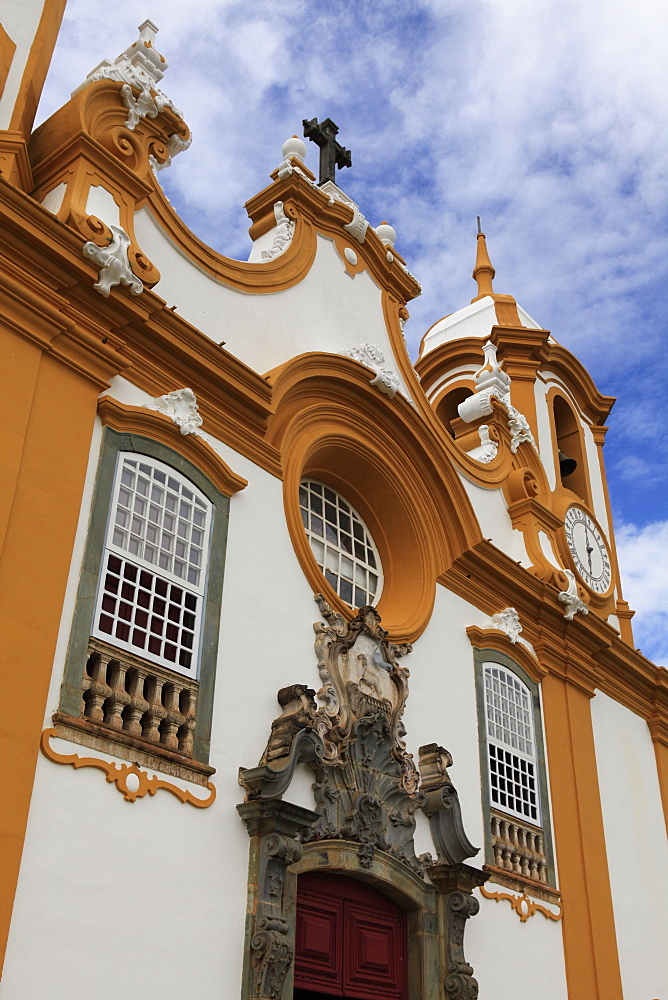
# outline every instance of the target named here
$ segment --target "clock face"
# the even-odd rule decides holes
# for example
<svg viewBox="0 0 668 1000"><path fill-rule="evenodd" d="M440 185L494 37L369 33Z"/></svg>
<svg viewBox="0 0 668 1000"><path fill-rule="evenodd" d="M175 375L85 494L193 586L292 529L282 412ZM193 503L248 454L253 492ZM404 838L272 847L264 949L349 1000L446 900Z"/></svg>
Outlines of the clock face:
<svg viewBox="0 0 668 1000"><path fill-rule="evenodd" d="M611 583L611 567L606 543L600 531L593 520L582 508L573 506L567 510L565 517L565 530L567 543L578 574L589 589L601 595L609 590Z"/></svg>

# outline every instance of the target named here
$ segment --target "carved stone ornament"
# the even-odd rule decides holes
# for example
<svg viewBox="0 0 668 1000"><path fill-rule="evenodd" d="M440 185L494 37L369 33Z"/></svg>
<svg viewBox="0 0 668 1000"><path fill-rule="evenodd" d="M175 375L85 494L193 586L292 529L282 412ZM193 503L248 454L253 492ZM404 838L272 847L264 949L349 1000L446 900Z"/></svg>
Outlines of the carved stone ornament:
<svg viewBox="0 0 668 1000"><path fill-rule="evenodd" d="M435 866L429 871L432 880L440 892L444 893L446 908L446 949L447 975L445 981L445 994L448 1000L478 1000L478 984L473 975L474 969L466 959L464 952L464 940L467 920L479 912L479 900L472 895L475 888L481 886L488 878L487 874L464 864L446 866Z"/></svg>
<svg viewBox="0 0 668 1000"><path fill-rule="evenodd" d="M498 442L491 439L489 426L486 424L479 426L478 431L480 439L480 446L466 453L476 461L487 464L494 460L498 452Z"/></svg>
<svg viewBox="0 0 668 1000"><path fill-rule="evenodd" d="M363 244L365 240L369 223L356 205L353 205L353 216L350 222L343 225L343 227L358 243Z"/></svg>
<svg viewBox="0 0 668 1000"><path fill-rule="evenodd" d="M247 801L278 798L287 790L298 763L306 763L314 775L315 821L298 834L303 842L342 838L359 843L358 856L362 867L371 867L376 850L384 850L422 877L431 861L430 855L416 856L414 844L415 811L423 807L428 816L441 863L457 863L477 853L463 831L459 801L442 760L452 761L447 753L434 745L420 750L426 776L420 789L420 775L404 743L405 730L401 720L408 694L408 670L398 662L411 646L391 644L374 607L363 607L350 623L332 609L321 595L315 595L325 621L315 623L315 646L322 686L315 701L313 691L302 684L283 688L277 696L283 712L274 722L269 740L258 768L240 770L240 782L247 791Z"/></svg>
<svg viewBox="0 0 668 1000"><path fill-rule="evenodd" d="M295 228L295 221L290 219L285 213L283 201L279 201L274 204L274 214L276 222L276 229L272 245L269 250L262 251L261 255L261 259L265 261L271 260L283 253L291 243Z"/></svg>
<svg viewBox="0 0 668 1000"><path fill-rule="evenodd" d="M123 229L114 225L109 225L113 239L108 247L100 247L91 241L85 243L82 249L83 255L89 259L100 268L99 281L92 286L102 295L108 298L111 288L122 283L130 287L130 292L134 295L139 295L143 290L143 284L133 273L130 266L128 256L128 249L130 245L130 239Z"/></svg>
<svg viewBox="0 0 668 1000"><path fill-rule="evenodd" d="M564 617L568 620L573 620L575 614L579 612L584 615L588 614L589 609L585 603L579 597L577 588L577 584L574 573L568 569L564 569L563 572L566 576L568 580L568 588L558 594L558 600L565 604Z"/></svg>
<svg viewBox="0 0 668 1000"><path fill-rule="evenodd" d="M499 630L505 633L513 644L519 644L527 648L530 652L534 653L533 646L521 636L522 628L517 610L513 607L509 607L493 615L484 627Z"/></svg>
<svg viewBox="0 0 668 1000"><path fill-rule="evenodd" d="M197 401L192 389L186 387L171 392L155 399L151 404L147 404L147 408L167 415L179 428L181 434L185 436L192 434L206 440L206 436L200 429L203 421L199 413Z"/></svg>
<svg viewBox="0 0 668 1000"><path fill-rule="evenodd" d="M526 417L512 405L510 393L511 380L497 359L497 348L489 339L483 346L485 364L474 374L475 392L460 403L458 409L459 416L466 422L472 422L482 417L491 415L493 411L491 400L496 397L508 411L508 424L511 437L511 452L515 455L521 443L527 442L537 447ZM477 459L481 461L491 461L491 458L485 459Z"/></svg>
<svg viewBox="0 0 668 1000"><path fill-rule="evenodd" d="M155 174L171 165L173 157L189 148L192 142L192 133L185 139L175 133L170 136L166 146L167 157L164 161L160 162L153 154L149 154L149 160L152 169Z"/></svg>
<svg viewBox="0 0 668 1000"><path fill-rule="evenodd" d="M155 38L158 28L148 19L139 26L139 38L113 61L104 60L88 74L82 84L74 91L73 95L91 83L106 79L122 83L121 96L128 111L128 117L124 125L133 132L140 120L147 117L154 118L167 108L180 118L184 115L158 86L168 67L167 60L155 49ZM175 133L169 139L167 146L168 157L162 162L158 162L154 157L150 157L154 172L170 165L174 156L188 148L192 140L191 135L186 141Z"/></svg>
<svg viewBox="0 0 668 1000"><path fill-rule="evenodd" d="M359 362L374 372L376 376L370 381L370 385L376 385L381 392L393 398L400 386L399 377L392 369L385 367L385 356L377 346L367 342L349 351L341 352L345 355Z"/></svg>
<svg viewBox="0 0 668 1000"><path fill-rule="evenodd" d="M73 93L77 92L90 83L105 79L121 82L125 85L123 91L128 87L140 90L140 95L136 102L130 88L129 96L123 93L124 100L131 116L125 126L133 130L140 119L147 116L154 117L167 107L179 117L183 117L182 113L174 106L172 102L157 86L168 67L167 60L155 49L155 37L159 28L148 19L139 26L139 38L113 61L104 60L88 74L83 82Z"/></svg>

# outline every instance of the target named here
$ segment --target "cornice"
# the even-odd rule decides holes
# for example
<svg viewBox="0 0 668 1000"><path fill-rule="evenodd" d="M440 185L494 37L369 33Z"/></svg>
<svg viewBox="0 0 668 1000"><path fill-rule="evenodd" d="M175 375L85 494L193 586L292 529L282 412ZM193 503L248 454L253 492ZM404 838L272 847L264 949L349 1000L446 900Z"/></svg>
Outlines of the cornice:
<svg viewBox="0 0 668 1000"><path fill-rule="evenodd" d="M615 402L615 397L607 396L600 393L590 375L578 359L569 350L551 340L548 344L543 368L552 371L573 394L579 407L594 425L603 425Z"/></svg>
<svg viewBox="0 0 668 1000"><path fill-rule="evenodd" d="M614 628L596 615L578 616L570 622L563 617L563 606L557 600L557 588L542 581L514 562L488 542L483 541L460 556L442 576L439 581L489 616L510 605L518 611L523 628L522 634L534 647L541 669L577 687L591 697L598 689L649 722L653 738L663 741L668 731L668 670L654 664L622 640ZM485 583L494 578L494 591Z"/></svg>

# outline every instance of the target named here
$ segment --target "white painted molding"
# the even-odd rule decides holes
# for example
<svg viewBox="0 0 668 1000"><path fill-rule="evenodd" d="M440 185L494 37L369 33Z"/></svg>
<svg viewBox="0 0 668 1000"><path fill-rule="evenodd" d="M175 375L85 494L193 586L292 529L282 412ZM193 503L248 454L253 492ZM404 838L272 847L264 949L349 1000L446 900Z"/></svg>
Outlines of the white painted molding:
<svg viewBox="0 0 668 1000"><path fill-rule="evenodd" d="M99 280L94 285L95 290L105 297L109 296L111 287L121 284L129 286L131 294L138 295L143 291L143 283L134 274L131 269L128 257L129 237L121 227L110 225L113 238L112 243L106 247L100 247L91 241L85 243L82 249L83 255L89 259L100 268Z"/></svg>
<svg viewBox="0 0 668 1000"><path fill-rule="evenodd" d="M386 366L384 354L377 346L367 342L349 351L341 352L346 356L361 363L375 373L375 377L370 381L370 385L376 385L381 392L393 398L400 386L399 377L394 371Z"/></svg>
<svg viewBox="0 0 668 1000"><path fill-rule="evenodd" d="M195 394L190 388L184 387L154 399L152 403L146 404L146 408L160 412L169 417L179 428L181 434L185 436L191 434L208 441L207 437L200 429L203 422L200 415Z"/></svg>
<svg viewBox="0 0 668 1000"><path fill-rule="evenodd" d="M104 60L88 74L82 84L73 91L73 96L89 84L107 78L122 83L121 95L129 114L125 126L132 131L143 117L154 118L167 107L181 119L184 115L158 86L169 64L154 46L158 27L148 19L139 26L139 38L113 61ZM170 154L167 160L153 169L159 169L170 165L173 156L190 146L190 140L184 140L175 134L169 138ZM135 97L133 89L139 91L139 96Z"/></svg>
<svg viewBox="0 0 668 1000"><path fill-rule="evenodd" d="M266 261L271 260L284 252L291 243L295 228L295 221L288 218L284 211L284 205L282 201L279 201L274 204L274 214L277 227L271 247L267 250L261 251L261 260Z"/></svg>
<svg viewBox="0 0 668 1000"><path fill-rule="evenodd" d="M186 141L176 133L170 136L167 144L168 156L166 160L162 162L158 161L155 156L149 154L149 161L155 175L161 170L171 166L173 158L179 153L188 149L192 142L192 132Z"/></svg>
<svg viewBox="0 0 668 1000"><path fill-rule="evenodd" d="M476 461L486 464L491 462L496 456L498 452L498 443L492 440L489 433L489 426L485 424L479 427L480 446L466 453Z"/></svg>
<svg viewBox="0 0 668 1000"><path fill-rule="evenodd" d="M579 612L585 615L589 613L589 609L585 603L578 597L575 575L568 569L563 570L569 581L568 589L559 593L558 596L559 601L565 604L564 617L568 620L573 620L575 614Z"/></svg>
<svg viewBox="0 0 668 1000"><path fill-rule="evenodd" d="M517 610L513 607L508 607L500 612L494 614L483 627L498 630L507 635L511 643L516 644L520 644L526 648L535 656L535 651L532 645L521 636L522 628Z"/></svg>
<svg viewBox="0 0 668 1000"><path fill-rule="evenodd" d="M511 379L502 368L497 359L497 348L489 339L483 346L485 364L474 374L475 392L460 403L458 407L459 416L466 422L472 422L484 416L490 416L493 411L491 399L496 398L504 405L508 413L508 424L511 436L511 451L514 455L522 442L529 442L537 451L537 447L526 417L511 404Z"/></svg>
<svg viewBox="0 0 668 1000"><path fill-rule="evenodd" d="M349 223L343 224L343 228L360 244L364 243L369 223L356 205L353 205L353 218Z"/></svg>

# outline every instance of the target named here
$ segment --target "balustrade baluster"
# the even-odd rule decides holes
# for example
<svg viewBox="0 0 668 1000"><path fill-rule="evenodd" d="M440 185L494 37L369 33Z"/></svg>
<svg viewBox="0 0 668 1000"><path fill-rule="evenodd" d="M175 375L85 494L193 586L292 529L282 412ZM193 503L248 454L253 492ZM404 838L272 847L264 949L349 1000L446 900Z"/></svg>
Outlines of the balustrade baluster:
<svg viewBox="0 0 668 1000"><path fill-rule="evenodd" d="M94 722L104 722L103 706L105 701L111 694L111 689L106 682L106 676L107 658L100 653L95 653L89 662L89 668L91 680L86 693L84 715Z"/></svg>

